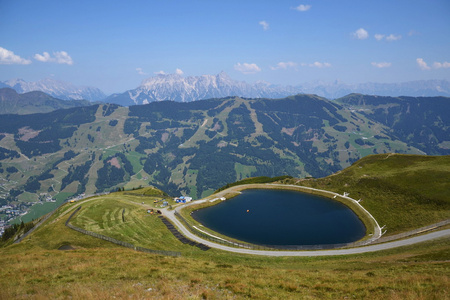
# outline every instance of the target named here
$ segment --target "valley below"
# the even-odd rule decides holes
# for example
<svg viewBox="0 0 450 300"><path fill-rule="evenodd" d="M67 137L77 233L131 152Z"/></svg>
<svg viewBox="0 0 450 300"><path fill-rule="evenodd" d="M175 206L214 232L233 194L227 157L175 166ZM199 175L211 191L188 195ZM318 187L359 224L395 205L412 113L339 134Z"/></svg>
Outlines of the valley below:
<svg viewBox="0 0 450 300"><path fill-rule="evenodd" d="M370 154L395 152L415 154L444 155L449 153L448 142L448 99L444 97L424 98L408 98L380 97L353 94L334 101L311 95L300 95L279 99L247 99L232 97L183 103L170 101L154 102L146 105L123 107L113 104L103 104L59 110L41 114L15 115L2 115L0 139L0 190L3 209L0 216L28 221L50 211L66 199L113 191L122 188L129 189L150 185L160 188L173 196L187 195L197 199L210 195L219 187L248 177L289 175L300 178L312 177L319 178L341 170L361 158Z"/></svg>

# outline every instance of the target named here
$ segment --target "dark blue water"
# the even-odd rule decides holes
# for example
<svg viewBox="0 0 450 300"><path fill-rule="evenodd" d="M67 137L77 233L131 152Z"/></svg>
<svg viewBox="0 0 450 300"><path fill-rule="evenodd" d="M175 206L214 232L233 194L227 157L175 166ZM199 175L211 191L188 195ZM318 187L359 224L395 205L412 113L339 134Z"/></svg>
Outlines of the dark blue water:
<svg viewBox="0 0 450 300"><path fill-rule="evenodd" d="M206 227L230 237L250 243L269 245L320 245L345 243L357 241L365 235L366 230L364 225L351 209L339 202L323 197L287 190L246 190L236 197L222 202L216 205L192 212L192 217Z"/></svg>

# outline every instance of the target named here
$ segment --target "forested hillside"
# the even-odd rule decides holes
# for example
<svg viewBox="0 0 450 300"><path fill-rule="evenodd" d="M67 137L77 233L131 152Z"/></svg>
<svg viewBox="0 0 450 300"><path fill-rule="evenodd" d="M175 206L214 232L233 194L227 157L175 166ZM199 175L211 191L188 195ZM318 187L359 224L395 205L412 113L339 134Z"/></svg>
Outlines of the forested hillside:
<svg viewBox="0 0 450 300"><path fill-rule="evenodd" d="M450 124L450 98L446 97L390 97L372 96L357 94L351 94L338 100L339 103L356 110L372 120L379 122L390 128L390 132L396 137L416 147L430 155L445 155L450 154L449 132Z"/></svg>
<svg viewBox="0 0 450 300"><path fill-rule="evenodd" d="M398 113L396 123L382 120L381 113L373 114L366 110L361 110L313 95L299 95L280 99L244 99L231 97L185 103L165 101L127 108L108 104L54 111L46 114L16 115L4 115L0 120L0 192L3 203L29 203L51 198L64 199L72 195L87 194L148 185L153 185L173 195L183 194L198 198L209 194L218 188L234 181L254 176L267 176L322 177L342 169L360 158L370 154L392 152L418 154L444 154L449 141L447 126L435 131L438 120L448 124L445 113L446 101L429 108L432 112L424 115L416 114L416 122L431 133L424 136L439 142L429 144L415 139L416 133L406 133L402 122L410 123L406 114Z"/></svg>
<svg viewBox="0 0 450 300"><path fill-rule="evenodd" d="M0 88L0 114L21 114L44 113L59 109L65 109L74 107L89 106L94 104L89 101L85 100L61 100L39 91L35 91L19 94L14 89L7 87L9 88Z"/></svg>

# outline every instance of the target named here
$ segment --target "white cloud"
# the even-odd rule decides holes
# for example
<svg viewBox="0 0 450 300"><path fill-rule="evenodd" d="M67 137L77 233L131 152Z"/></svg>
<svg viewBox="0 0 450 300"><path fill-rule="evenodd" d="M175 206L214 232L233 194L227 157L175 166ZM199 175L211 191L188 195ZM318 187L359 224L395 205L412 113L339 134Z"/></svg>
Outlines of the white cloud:
<svg viewBox="0 0 450 300"><path fill-rule="evenodd" d="M427 64L422 58L417 58L416 61L419 67L423 70L429 70L431 69Z"/></svg>
<svg viewBox="0 0 450 300"><path fill-rule="evenodd" d="M295 10L300 11L302 12L307 11L311 8L311 5L306 5L302 4L294 8Z"/></svg>
<svg viewBox="0 0 450 300"><path fill-rule="evenodd" d="M275 66L277 67L271 67L272 70L283 69L285 69L295 67L297 66L297 63L293 62L280 62Z"/></svg>
<svg viewBox="0 0 450 300"><path fill-rule="evenodd" d="M58 52L53 52L53 56L52 56L47 52L43 52L43 54L35 54L34 57L37 60L41 62L52 62L60 64L66 64L70 65L74 64L72 59L68 53L64 51L56 51Z"/></svg>
<svg viewBox="0 0 450 300"><path fill-rule="evenodd" d="M261 70L256 64L252 63L253 64L246 63L240 64L242 63L238 63L234 65L234 69L245 74L253 74L261 71Z"/></svg>
<svg viewBox="0 0 450 300"><path fill-rule="evenodd" d="M315 62L311 64L308 65L311 67L324 68L331 67L331 64L326 62L323 63L319 62Z"/></svg>
<svg viewBox="0 0 450 300"><path fill-rule="evenodd" d="M446 62L434 62L432 66L432 68L421 58L417 58L416 61L419 67L423 70L429 70L433 68L433 69L450 68L450 62L444 61Z"/></svg>
<svg viewBox="0 0 450 300"><path fill-rule="evenodd" d="M361 28L357 30L353 33L353 35L355 38L360 40L367 39L369 35L367 31L365 29Z"/></svg>
<svg viewBox="0 0 450 300"><path fill-rule="evenodd" d="M23 64L21 65L31 64L31 60L28 60L20 57L20 56L13 54L15 53L11 51L4 48L0 47L0 64Z"/></svg>
<svg viewBox="0 0 450 300"><path fill-rule="evenodd" d="M154 72L154 74L159 75L165 75L166 74L163 70L159 70L161 71Z"/></svg>
<svg viewBox="0 0 450 300"><path fill-rule="evenodd" d="M396 41L401 39L402 37L401 35L397 35L391 34L385 38L387 39L385 40L390 41Z"/></svg>
<svg viewBox="0 0 450 300"><path fill-rule="evenodd" d="M450 63L448 62L439 63L441 62L434 62L433 64L433 68L437 69L444 68L450 68Z"/></svg>
<svg viewBox="0 0 450 300"><path fill-rule="evenodd" d="M47 62L51 60L51 58L48 52L44 52L43 55L37 54L34 55L34 58L39 61L43 62Z"/></svg>
<svg viewBox="0 0 450 300"><path fill-rule="evenodd" d="M54 52L55 58L57 63L62 64L66 64L71 65L73 64L73 60L72 59L68 54L68 53L64 51Z"/></svg>
<svg viewBox="0 0 450 300"><path fill-rule="evenodd" d="M391 66L392 64L389 62L372 62L372 64L371 62L372 66L379 68L386 68Z"/></svg>
<svg viewBox="0 0 450 300"><path fill-rule="evenodd" d="M268 30L269 28L269 24L265 21L260 21L259 24L260 25L263 27L263 30Z"/></svg>
<svg viewBox="0 0 450 300"><path fill-rule="evenodd" d="M396 41L401 39L402 37L401 35L397 35L391 34L387 36L383 34L375 34L375 39L378 41L380 41L384 39L387 41Z"/></svg>
<svg viewBox="0 0 450 300"><path fill-rule="evenodd" d="M142 68L136 68L137 73L140 75L148 75L148 73L145 73Z"/></svg>
<svg viewBox="0 0 450 300"><path fill-rule="evenodd" d="M375 39L379 41L383 39L385 36L384 34L375 34Z"/></svg>
<svg viewBox="0 0 450 300"><path fill-rule="evenodd" d="M183 75L184 73L181 69L177 68L175 71L176 74L179 75Z"/></svg>

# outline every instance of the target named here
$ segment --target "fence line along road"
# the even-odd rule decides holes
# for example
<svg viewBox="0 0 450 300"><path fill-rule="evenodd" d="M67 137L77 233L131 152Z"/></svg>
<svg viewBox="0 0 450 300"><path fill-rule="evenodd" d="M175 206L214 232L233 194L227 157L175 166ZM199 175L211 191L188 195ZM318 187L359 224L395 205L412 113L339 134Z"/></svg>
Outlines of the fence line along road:
<svg viewBox="0 0 450 300"><path fill-rule="evenodd" d="M136 251L162 255L169 256L181 256L181 253L179 252L160 250L155 250L142 247L136 246L132 244L125 242L106 236L93 232L82 229L73 225L69 223L71 219L81 208L80 205L69 217L65 223L66 226L70 228L83 234L89 235L93 237L105 240L121 246L133 249Z"/></svg>

